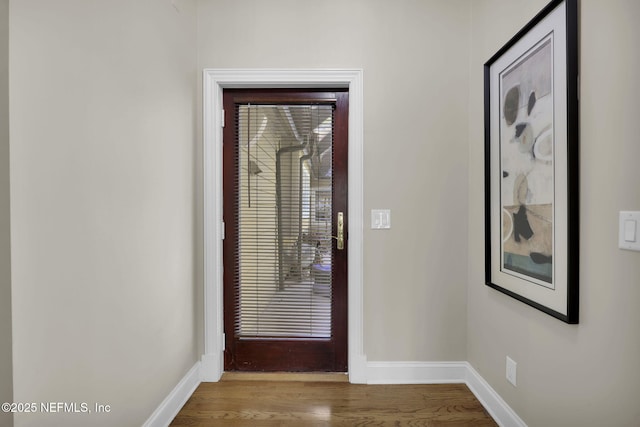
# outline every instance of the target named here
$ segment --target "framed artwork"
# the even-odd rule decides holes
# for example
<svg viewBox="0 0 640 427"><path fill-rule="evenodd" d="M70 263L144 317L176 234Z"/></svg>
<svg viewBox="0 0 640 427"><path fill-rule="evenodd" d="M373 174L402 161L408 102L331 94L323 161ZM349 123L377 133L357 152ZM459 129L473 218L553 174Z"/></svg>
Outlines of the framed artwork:
<svg viewBox="0 0 640 427"><path fill-rule="evenodd" d="M578 323L579 249L578 56L577 0L553 0L484 65L485 115L485 177L486 285L568 323Z"/></svg>

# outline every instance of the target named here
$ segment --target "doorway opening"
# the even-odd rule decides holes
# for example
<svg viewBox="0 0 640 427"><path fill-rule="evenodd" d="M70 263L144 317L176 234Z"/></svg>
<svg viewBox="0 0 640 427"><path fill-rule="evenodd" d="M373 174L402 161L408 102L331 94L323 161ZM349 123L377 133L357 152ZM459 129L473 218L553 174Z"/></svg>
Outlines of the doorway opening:
<svg viewBox="0 0 640 427"><path fill-rule="evenodd" d="M348 91L343 89L301 90L251 90L233 89L223 91L223 101L226 120L223 139L223 178L225 239L224 244L224 290L225 370L248 371L322 371L345 372L347 367L347 314L348 170Z"/></svg>
<svg viewBox="0 0 640 427"><path fill-rule="evenodd" d="M348 314L348 375L350 383L366 383L368 378L367 358L364 352L363 245L364 214L363 205L364 94L362 69L204 69L203 77L203 228L204 289L202 293L203 311L204 351L201 360L200 375L203 382L219 381L224 371L223 354L225 350L225 340L223 314L223 273L222 246L224 241L222 207L222 139L224 116L222 94L225 89L246 88L277 88L340 87L349 89L349 195L348 206L350 217L349 225Z"/></svg>

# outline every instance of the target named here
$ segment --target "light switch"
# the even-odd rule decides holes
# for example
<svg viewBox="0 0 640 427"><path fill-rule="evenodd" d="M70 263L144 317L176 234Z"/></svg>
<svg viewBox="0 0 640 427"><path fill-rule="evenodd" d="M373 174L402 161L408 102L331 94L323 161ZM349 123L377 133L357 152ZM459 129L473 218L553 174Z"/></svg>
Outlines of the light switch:
<svg viewBox="0 0 640 427"><path fill-rule="evenodd" d="M635 220L625 220L625 226L624 233L625 241L628 242L635 242L636 240L636 224L637 224Z"/></svg>
<svg viewBox="0 0 640 427"><path fill-rule="evenodd" d="M391 229L390 216L390 210L386 209L371 209L371 229Z"/></svg>
<svg viewBox="0 0 640 427"><path fill-rule="evenodd" d="M640 240L638 234L638 225L640 222L640 212L622 211L619 217L619 247L622 249L640 251Z"/></svg>

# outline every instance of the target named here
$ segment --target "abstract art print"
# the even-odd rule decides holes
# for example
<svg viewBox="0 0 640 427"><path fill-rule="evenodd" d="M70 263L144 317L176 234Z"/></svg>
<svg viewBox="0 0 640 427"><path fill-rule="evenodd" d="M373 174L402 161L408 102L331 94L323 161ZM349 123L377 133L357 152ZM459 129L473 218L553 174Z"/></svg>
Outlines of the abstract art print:
<svg viewBox="0 0 640 427"><path fill-rule="evenodd" d="M485 64L485 158L486 284L500 291L568 323L578 323L578 99L577 0L555 0L548 5Z"/></svg>
<svg viewBox="0 0 640 427"><path fill-rule="evenodd" d="M500 194L503 225L503 233L501 255L502 269L539 285L554 288L553 273L553 204L555 187L553 166L553 130L552 67L552 40L549 35L524 55L511 67L500 74L500 106L502 113L500 124L500 169L502 177Z"/></svg>

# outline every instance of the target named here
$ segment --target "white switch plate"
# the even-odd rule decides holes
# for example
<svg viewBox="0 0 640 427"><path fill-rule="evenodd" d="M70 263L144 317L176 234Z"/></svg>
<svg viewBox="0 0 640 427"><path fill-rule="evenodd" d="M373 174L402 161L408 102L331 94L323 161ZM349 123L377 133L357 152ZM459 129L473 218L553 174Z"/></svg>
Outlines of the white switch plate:
<svg viewBox="0 0 640 427"><path fill-rule="evenodd" d="M391 229L390 211L389 209L371 209L371 229Z"/></svg>
<svg viewBox="0 0 640 427"><path fill-rule="evenodd" d="M627 250L640 251L640 212L636 211L621 211L619 215L619 248Z"/></svg>
<svg viewBox="0 0 640 427"><path fill-rule="evenodd" d="M512 359L508 356L506 358L506 377L507 379L514 387L517 386L517 363Z"/></svg>

